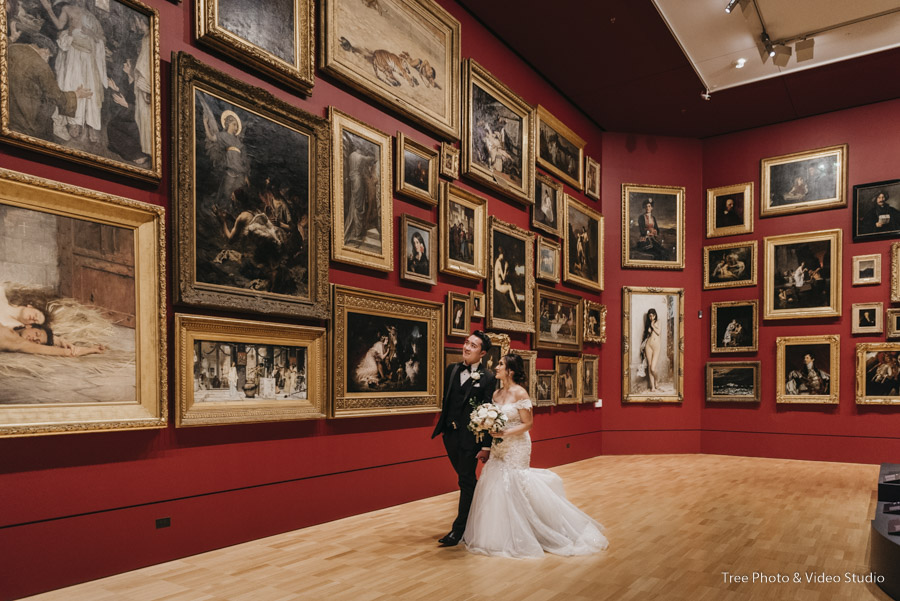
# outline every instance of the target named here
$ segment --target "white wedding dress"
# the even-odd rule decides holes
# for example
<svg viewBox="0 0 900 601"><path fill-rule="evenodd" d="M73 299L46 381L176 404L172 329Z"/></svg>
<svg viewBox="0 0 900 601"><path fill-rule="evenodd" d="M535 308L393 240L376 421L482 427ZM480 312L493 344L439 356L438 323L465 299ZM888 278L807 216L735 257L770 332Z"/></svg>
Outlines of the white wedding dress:
<svg viewBox="0 0 900 601"><path fill-rule="evenodd" d="M495 442L477 484L463 539L469 551L487 555L517 558L542 557L545 551L563 556L591 554L605 549L609 543L602 533L603 527L567 500L560 477L549 470L530 468L531 442L529 432L504 438L500 443ZM531 409L531 400L524 400L499 406L508 419L507 428L521 424L519 409Z"/></svg>

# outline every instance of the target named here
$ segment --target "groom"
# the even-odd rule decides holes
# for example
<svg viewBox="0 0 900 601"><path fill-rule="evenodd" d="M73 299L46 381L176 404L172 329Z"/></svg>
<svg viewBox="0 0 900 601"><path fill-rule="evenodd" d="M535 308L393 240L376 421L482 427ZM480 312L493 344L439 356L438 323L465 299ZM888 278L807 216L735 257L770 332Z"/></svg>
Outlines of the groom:
<svg viewBox="0 0 900 601"><path fill-rule="evenodd" d="M466 339L462 352L463 361L447 367L444 380L445 386L441 416L431 438L443 433L443 442L449 458L457 474L460 491L458 513L450 532L438 541L443 546L454 546L459 543L464 532L476 484L476 465L478 460L486 461L490 453L491 438L487 435L478 446L474 434L467 428L473 401L476 405L491 401L496 383L494 375L485 369L482 359L491 347L491 340L482 330L477 330Z"/></svg>

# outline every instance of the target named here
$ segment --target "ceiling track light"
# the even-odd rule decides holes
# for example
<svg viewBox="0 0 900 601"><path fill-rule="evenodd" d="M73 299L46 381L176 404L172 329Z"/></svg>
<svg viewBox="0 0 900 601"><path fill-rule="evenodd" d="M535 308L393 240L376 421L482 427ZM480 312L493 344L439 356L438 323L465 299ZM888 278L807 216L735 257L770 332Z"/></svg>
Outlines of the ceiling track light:
<svg viewBox="0 0 900 601"><path fill-rule="evenodd" d="M763 31L760 37L763 46L769 57L774 57L776 53L775 49L767 32Z"/></svg>
<svg viewBox="0 0 900 601"><path fill-rule="evenodd" d="M725 12L729 15L737 4L738 4L739 0L729 0L725 8Z"/></svg>
<svg viewBox="0 0 900 601"><path fill-rule="evenodd" d="M774 64L779 67L786 67L792 54L792 48L787 45L779 45L774 48L775 53L773 59Z"/></svg>

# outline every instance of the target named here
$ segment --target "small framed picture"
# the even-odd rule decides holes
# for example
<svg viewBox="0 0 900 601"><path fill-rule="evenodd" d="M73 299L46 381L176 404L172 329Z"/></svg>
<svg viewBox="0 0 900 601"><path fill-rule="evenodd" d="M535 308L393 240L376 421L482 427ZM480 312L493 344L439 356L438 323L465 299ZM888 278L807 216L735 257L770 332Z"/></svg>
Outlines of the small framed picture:
<svg viewBox="0 0 900 601"><path fill-rule="evenodd" d="M802 403L839 404L840 340L839 335L820 335L818 336L793 336L776 338L776 403Z"/></svg>
<svg viewBox="0 0 900 601"><path fill-rule="evenodd" d="M441 272L448 273L471 279L482 280L487 274L488 219L487 214L487 199L462 189L454 185L445 183L440 206Z"/></svg>
<svg viewBox="0 0 900 601"><path fill-rule="evenodd" d="M585 194L590 197L596 200L600 200L600 164L590 157L585 156Z"/></svg>
<svg viewBox="0 0 900 601"><path fill-rule="evenodd" d="M900 241L892 244L890 252L891 256L891 302L895 303L900 302Z"/></svg>
<svg viewBox="0 0 900 601"><path fill-rule="evenodd" d="M541 236L537 236L537 255L538 259L537 272L537 278L548 282L559 283L560 279L560 256L561 248L560 243Z"/></svg>
<svg viewBox="0 0 900 601"><path fill-rule="evenodd" d="M400 279L434 285L436 285L437 263L437 225L404 213L401 217L401 264Z"/></svg>
<svg viewBox="0 0 900 601"><path fill-rule="evenodd" d="M460 153L458 148L446 142L441 142L440 159L440 174L449 179L454 180L459 178L459 159Z"/></svg>
<svg viewBox="0 0 900 601"><path fill-rule="evenodd" d="M594 354L582 354L583 382L583 387L582 402L597 402L598 397L599 356Z"/></svg>
<svg viewBox="0 0 900 601"><path fill-rule="evenodd" d="M852 257L852 263L853 269L852 282L852 286L877 285L881 283L881 276L882 254L871 254L869 255L861 255Z"/></svg>
<svg viewBox="0 0 900 601"><path fill-rule="evenodd" d="M450 291L447 297L447 335L467 337L470 333L469 328L471 315L468 295Z"/></svg>
<svg viewBox="0 0 900 601"><path fill-rule="evenodd" d="M562 236L562 222L561 218L563 191L563 185L543 173L537 173L535 182L536 200L532 208L532 224L535 228L556 236Z"/></svg>
<svg viewBox="0 0 900 601"><path fill-rule="evenodd" d="M891 339L900 338L900 309L894 308L890 308L886 310L885 318L886 324L886 336Z"/></svg>
<svg viewBox="0 0 900 601"><path fill-rule="evenodd" d="M469 294L470 297L471 313L472 318L478 318L483 319L485 316L485 294L486 293L472 289Z"/></svg>
<svg viewBox="0 0 900 601"><path fill-rule="evenodd" d="M707 222L706 237L710 238L750 233L753 233L753 182L708 189L707 192Z"/></svg>
<svg viewBox="0 0 900 601"><path fill-rule="evenodd" d="M582 373L582 361L580 357L561 356L557 355L555 364L558 394L557 399L557 404L575 404L581 402L583 378Z"/></svg>
<svg viewBox="0 0 900 601"><path fill-rule="evenodd" d="M536 406L552 406L557 404L557 380L555 370L536 370L536 387L534 399Z"/></svg>
<svg viewBox="0 0 900 601"><path fill-rule="evenodd" d="M740 361L738 362L706 362L706 401L711 402L760 402L760 361Z"/></svg>
<svg viewBox="0 0 900 601"><path fill-rule="evenodd" d="M704 289L709 289L753 286L757 285L757 268L758 242L754 240L747 242L715 245L703 247Z"/></svg>
<svg viewBox="0 0 900 601"><path fill-rule="evenodd" d="M853 186L853 213L854 217L853 232L853 241L859 241L900 237L900 210L896 207L900 206L900 179L891 180L858 185Z"/></svg>
<svg viewBox="0 0 900 601"><path fill-rule="evenodd" d="M493 373L496 366L501 358L510 352L510 339L508 334L504 333L486 332L492 344L490 351L488 351L483 360L487 370Z"/></svg>
<svg viewBox="0 0 900 601"><path fill-rule="evenodd" d="M439 199L438 170L438 152L406 137L403 133L398 131L396 137L396 154L394 183L395 191L405 196L425 203L432 206L437 206Z"/></svg>
<svg viewBox="0 0 900 601"><path fill-rule="evenodd" d="M584 342L606 343L606 328L607 306L596 302L585 299L584 304Z"/></svg>
<svg viewBox="0 0 900 601"><path fill-rule="evenodd" d="M861 343L856 345L856 404L863 404L900 405L900 343Z"/></svg>
<svg viewBox="0 0 900 601"><path fill-rule="evenodd" d="M851 313L851 332L854 334L880 334L884 332L883 315L883 303L879 302L871 302L869 303L856 303L852 304Z"/></svg>
<svg viewBox="0 0 900 601"><path fill-rule="evenodd" d="M815 211L847 206L845 190L846 184L848 146L844 144L835 146L762 159L761 168L760 217L766 217Z"/></svg>
<svg viewBox="0 0 900 601"><path fill-rule="evenodd" d="M754 299L745 301L715 302L711 303L711 353L748 352L754 352L758 350L758 301Z"/></svg>
<svg viewBox="0 0 900 601"><path fill-rule="evenodd" d="M538 105L537 109L538 125L538 149L536 159L537 165L559 177L576 189L583 190L582 164L583 150L586 144L579 136L542 106Z"/></svg>
<svg viewBox="0 0 900 601"><path fill-rule="evenodd" d="M443 365L445 370L447 368L455 363L459 363L463 361L462 349L454 347L446 347L444 350L444 361Z"/></svg>

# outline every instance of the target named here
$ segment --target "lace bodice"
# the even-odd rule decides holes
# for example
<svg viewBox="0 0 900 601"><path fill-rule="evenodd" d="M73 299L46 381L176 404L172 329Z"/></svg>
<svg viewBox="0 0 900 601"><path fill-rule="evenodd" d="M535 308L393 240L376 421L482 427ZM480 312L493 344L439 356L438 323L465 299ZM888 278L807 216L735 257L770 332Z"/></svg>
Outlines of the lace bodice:
<svg viewBox="0 0 900 601"><path fill-rule="evenodd" d="M494 442L492 448L489 462L496 462L495 467L518 469L527 469L530 465L531 440L528 431L521 434L502 437L502 442ZM524 399L516 402L499 405L500 410L507 416L507 428L521 425L522 421L519 414L520 409L530 410L532 406L530 399Z"/></svg>

